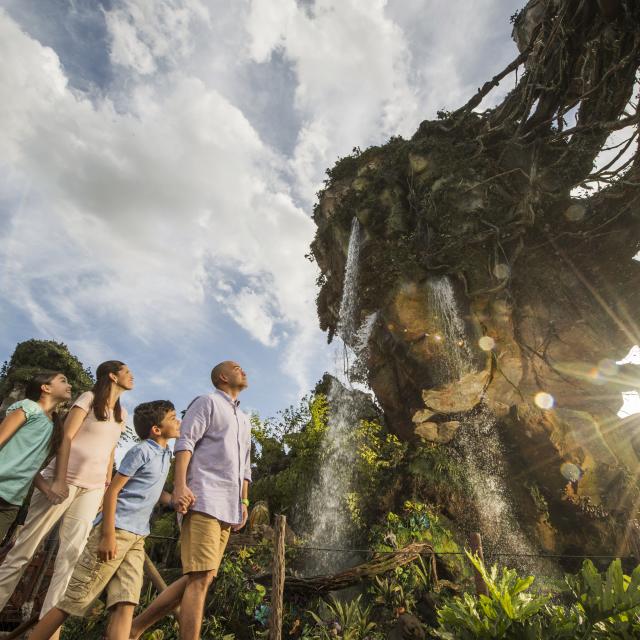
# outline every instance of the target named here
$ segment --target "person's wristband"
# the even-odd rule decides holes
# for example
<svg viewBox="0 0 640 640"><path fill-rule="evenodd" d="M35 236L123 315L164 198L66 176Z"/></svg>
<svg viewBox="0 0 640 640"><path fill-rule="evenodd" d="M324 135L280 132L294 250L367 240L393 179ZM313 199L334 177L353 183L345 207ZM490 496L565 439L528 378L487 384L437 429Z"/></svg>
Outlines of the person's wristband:
<svg viewBox="0 0 640 640"><path fill-rule="evenodd" d="M249 507L250 502L249 501L247 498L243 498L242 500L241 498L241 504L246 505L244 506Z"/></svg>

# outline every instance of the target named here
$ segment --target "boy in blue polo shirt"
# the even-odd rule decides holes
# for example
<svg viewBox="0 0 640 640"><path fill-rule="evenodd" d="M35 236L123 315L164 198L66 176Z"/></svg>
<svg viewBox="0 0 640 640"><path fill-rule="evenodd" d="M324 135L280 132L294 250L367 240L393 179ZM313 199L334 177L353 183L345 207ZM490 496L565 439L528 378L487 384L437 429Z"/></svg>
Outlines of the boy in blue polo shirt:
<svg viewBox="0 0 640 640"><path fill-rule="evenodd" d="M171 506L171 495L163 490L170 465L171 453L167 446L169 440L179 436L180 423L173 405L170 401L154 401L139 405L134 411L134 425L137 435L144 440L128 451L104 496L103 511L98 517L82 555L74 571L63 599L40 620L30 636L32 640L48 640L70 615L84 617L103 590L107 589L107 608L111 611L107 634L108 640L128 640L134 609L138 602L143 581L144 541L150 530L150 517L156 502Z"/></svg>

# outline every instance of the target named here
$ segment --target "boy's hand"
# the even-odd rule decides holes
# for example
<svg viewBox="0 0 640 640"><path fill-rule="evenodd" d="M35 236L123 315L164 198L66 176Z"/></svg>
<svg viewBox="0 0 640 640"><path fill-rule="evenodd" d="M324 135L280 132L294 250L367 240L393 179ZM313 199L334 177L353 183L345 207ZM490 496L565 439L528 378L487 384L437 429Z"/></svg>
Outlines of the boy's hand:
<svg viewBox="0 0 640 640"><path fill-rule="evenodd" d="M177 486L175 487L171 498L174 509L180 513L185 514L188 510L195 502L195 497L191 490L186 485L182 487Z"/></svg>
<svg viewBox="0 0 640 640"><path fill-rule="evenodd" d="M117 547L115 534L103 533L97 550L98 558L104 562L114 559L117 553Z"/></svg>
<svg viewBox="0 0 640 640"><path fill-rule="evenodd" d="M64 480L62 481L54 480L50 487L50 494L47 495L47 497L51 502L55 504L59 504L67 498L69 494L69 490L67 484Z"/></svg>
<svg viewBox="0 0 640 640"><path fill-rule="evenodd" d="M242 529L245 525L247 521L248 517L248 507L244 504L241 505L242 511L242 520L240 524L231 527L233 531L238 531Z"/></svg>

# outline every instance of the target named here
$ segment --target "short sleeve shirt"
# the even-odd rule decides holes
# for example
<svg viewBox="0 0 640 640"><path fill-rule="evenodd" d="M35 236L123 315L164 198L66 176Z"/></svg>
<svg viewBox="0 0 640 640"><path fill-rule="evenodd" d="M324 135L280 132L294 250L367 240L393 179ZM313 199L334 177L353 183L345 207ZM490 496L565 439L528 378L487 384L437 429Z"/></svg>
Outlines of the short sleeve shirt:
<svg viewBox="0 0 640 640"><path fill-rule="evenodd" d="M34 477L39 471L47 456L53 430L53 424L38 403L27 398L11 405L7 411L7 415L17 410L22 410L26 417L26 421L0 450L0 497L10 504L21 505L29 490L30 485Z"/></svg>
<svg viewBox="0 0 640 640"><path fill-rule="evenodd" d="M104 487L110 457L125 427L127 412L122 408L122 422L117 423L111 411L107 420L98 420L93 411L94 394L90 391L82 394L75 401L73 406L82 408L87 414L71 444L66 480L68 484L88 489ZM43 475L49 478L53 477L55 473L55 459L48 466Z"/></svg>
<svg viewBox="0 0 640 640"><path fill-rule="evenodd" d="M155 441L148 439L132 447L125 455L117 472L130 478L119 493L116 506L115 527L139 535L148 535L150 531L150 518L154 507L160 497L169 471L171 459L171 451L158 445ZM101 514L96 521L97 523L102 519Z"/></svg>
<svg viewBox="0 0 640 640"><path fill-rule="evenodd" d="M196 499L192 509L212 516L228 524L238 524L242 521L241 493L244 480L251 480L251 424L248 416L239 409L239 402L217 388L213 393L198 397L188 408L181 425L180 436L175 445L175 452L190 451L192 455L187 472L187 482Z"/></svg>

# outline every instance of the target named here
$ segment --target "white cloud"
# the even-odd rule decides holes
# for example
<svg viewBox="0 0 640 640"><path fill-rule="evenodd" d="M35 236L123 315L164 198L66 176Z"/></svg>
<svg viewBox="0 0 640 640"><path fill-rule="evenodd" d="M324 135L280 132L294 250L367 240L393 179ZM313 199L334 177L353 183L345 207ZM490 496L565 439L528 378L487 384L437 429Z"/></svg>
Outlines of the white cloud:
<svg viewBox="0 0 640 640"><path fill-rule="evenodd" d="M120 0L113 9L105 12L106 23L111 39L111 60L115 63L143 75L154 73L161 61L174 66L193 51L192 26L197 21L208 23L210 18L208 10L204 4L198 0L164 0L160 3L153 0Z"/></svg>
<svg viewBox="0 0 640 640"><path fill-rule="evenodd" d="M389 136L401 132L408 135L415 126L416 106L415 89L409 84L410 55L404 35L397 25L385 15L386 1L365 2L352 0L336 3L331 0L317 0L311 10L293 0L268 1L253 0L247 22L247 29L251 38L249 50L255 61L264 62L274 50L280 50L294 64L298 82L295 94L295 105L302 114L304 124L300 132L291 166L296 178L297 191L309 204L320 184L325 169L338 156L350 152L353 146L384 142Z"/></svg>
<svg viewBox="0 0 640 640"><path fill-rule="evenodd" d="M227 296L227 311L259 342L273 347L277 342L276 321L296 334L315 331L314 268L302 257L313 235L313 223L292 201L278 175L279 159L264 145L242 113L224 97L195 77L167 76L172 91L164 92L156 85L142 84L132 92L129 112L118 112L107 98L96 103L69 90L54 52L29 38L3 13L0 17L3 93L17 100L2 100L0 129L2 156L15 178L3 184L6 195L22 187L28 200L14 220L0 250L8 267L2 282L2 292L27 311L42 332L53 332L69 325L77 327L99 318L104 322L117 322L144 341L185 326L195 330L203 326L202 303L213 291L207 287L207 269L219 264L270 285L258 292L242 289ZM23 238L29 238L29 251L24 251ZM30 78L28 90L23 87L22 78Z"/></svg>
<svg viewBox="0 0 640 640"><path fill-rule="evenodd" d="M490 32L505 3L483 0L469 12L461 0L445 4L419 1L316 0L312 5L291 0L259 0L231 3L221 0L117 0L104 13L114 79L99 97L72 90L56 53L30 36L0 9L0 198L9 204L11 220L0 244L0 258L6 267L0 277L0 292L25 312L43 334L70 336L94 358L109 339L93 336L94 327L127 333L143 341L192 339L200 332L215 332L219 312L231 317L259 344L282 350L281 365L303 391L318 376L326 358L315 314L315 269L304 257L315 230L308 214L326 167L357 145L382 144L391 134L411 135L422 118L429 117L441 106L457 107L468 88L477 86L516 52L508 40L509 25L500 23L501 40ZM269 66L274 50L283 56L290 69L294 110L298 117L291 156L266 146L248 107L253 101L251 79ZM284 129L294 124L276 119L259 126ZM487 41L499 53L484 63ZM470 73L468 61L482 67L481 78Z"/></svg>
<svg viewBox="0 0 640 640"><path fill-rule="evenodd" d="M273 312L266 307L268 301L264 295L249 288L242 288L232 299L228 312L235 321L249 333L266 346L276 346L277 340L273 334L274 323Z"/></svg>

